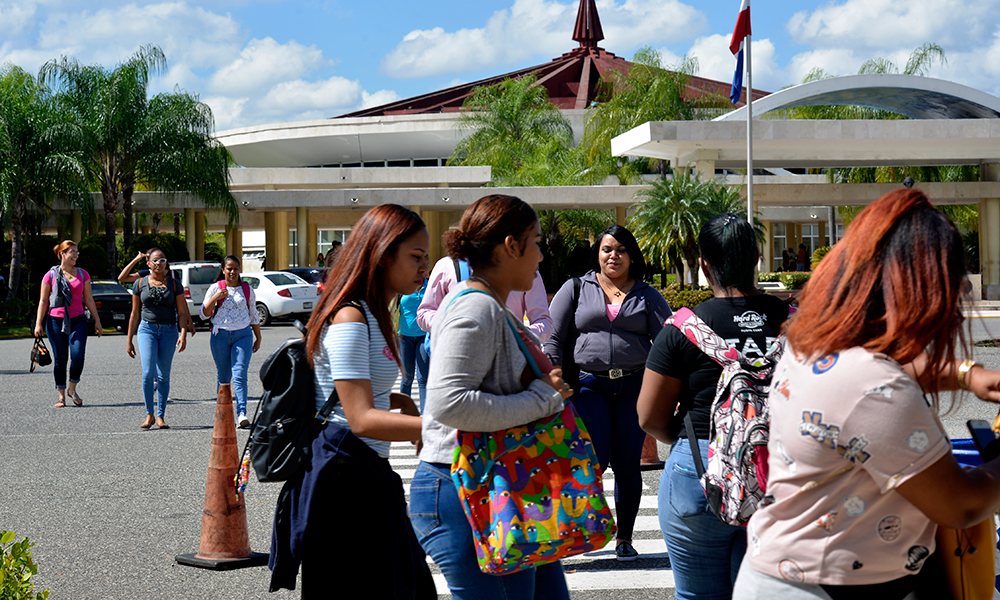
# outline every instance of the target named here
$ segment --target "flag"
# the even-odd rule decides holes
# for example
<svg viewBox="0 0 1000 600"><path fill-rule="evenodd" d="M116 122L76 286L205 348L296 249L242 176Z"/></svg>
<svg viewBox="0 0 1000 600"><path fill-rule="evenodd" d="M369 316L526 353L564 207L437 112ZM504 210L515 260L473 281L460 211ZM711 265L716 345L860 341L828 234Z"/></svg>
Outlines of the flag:
<svg viewBox="0 0 1000 600"><path fill-rule="evenodd" d="M747 36L751 34L750 9L750 0L742 0L740 11L730 44L730 50L737 58L737 63L730 95L731 102L735 105L739 101L743 84L744 62L744 41ZM748 100L751 92L748 89Z"/></svg>

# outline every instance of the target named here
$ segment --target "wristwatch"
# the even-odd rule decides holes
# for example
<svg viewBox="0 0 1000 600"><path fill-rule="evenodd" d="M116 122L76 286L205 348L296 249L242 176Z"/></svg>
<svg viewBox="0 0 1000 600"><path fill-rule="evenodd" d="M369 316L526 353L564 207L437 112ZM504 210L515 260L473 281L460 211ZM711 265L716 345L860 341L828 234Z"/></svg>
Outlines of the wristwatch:
<svg viewBox="0 0 1000 600"><path fill-rule="evenodd" d="M983 365L971 359L965 359L958 368L957 381L959 388L968 390L969 386L966 382L966 376L971 369L975 367L983 367Z"/></svg>

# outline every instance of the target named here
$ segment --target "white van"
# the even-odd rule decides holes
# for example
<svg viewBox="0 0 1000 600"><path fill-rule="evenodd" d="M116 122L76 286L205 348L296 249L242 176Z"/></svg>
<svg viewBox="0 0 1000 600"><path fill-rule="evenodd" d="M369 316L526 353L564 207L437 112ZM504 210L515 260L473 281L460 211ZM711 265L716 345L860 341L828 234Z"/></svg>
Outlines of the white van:
<svg viewBox="0 0 1000 600"><path fill-rule="evenodd" d="M204 300L205 294L212 283L217 280L221 267L219 263L204 261L184 261L170 264L173 277L182 284L189 311L196 324L200 323L200 308Z"/></svg>

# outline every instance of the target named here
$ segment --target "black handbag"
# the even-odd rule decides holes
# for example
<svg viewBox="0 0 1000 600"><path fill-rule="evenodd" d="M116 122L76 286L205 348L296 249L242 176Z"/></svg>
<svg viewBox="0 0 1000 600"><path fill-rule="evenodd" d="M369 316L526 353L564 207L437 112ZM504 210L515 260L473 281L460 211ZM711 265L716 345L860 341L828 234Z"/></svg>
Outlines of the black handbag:
<svg viewBox="0 0 1000 600"><path fill-rule="evenodd" d="M29 372L33 372L36 366L44 367L52 363L51 355L42 338L35 338L35 342L30 354L30 367Z"/></svg>

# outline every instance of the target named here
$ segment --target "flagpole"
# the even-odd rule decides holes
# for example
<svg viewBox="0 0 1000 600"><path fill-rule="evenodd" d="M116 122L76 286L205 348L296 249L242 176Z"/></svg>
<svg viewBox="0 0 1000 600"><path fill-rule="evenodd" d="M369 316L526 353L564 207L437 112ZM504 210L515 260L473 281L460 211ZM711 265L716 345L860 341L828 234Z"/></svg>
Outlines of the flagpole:
<svg viewBox="0 0 1000 600"><path fill-rule="evenodd" d="M752 95L751 52L751 36L749 33L745 39L744 47L746 55L745 73L746 77L747 153L747 218L749 223L753 225L754 221L753 180L752 128Z"/></svg>

